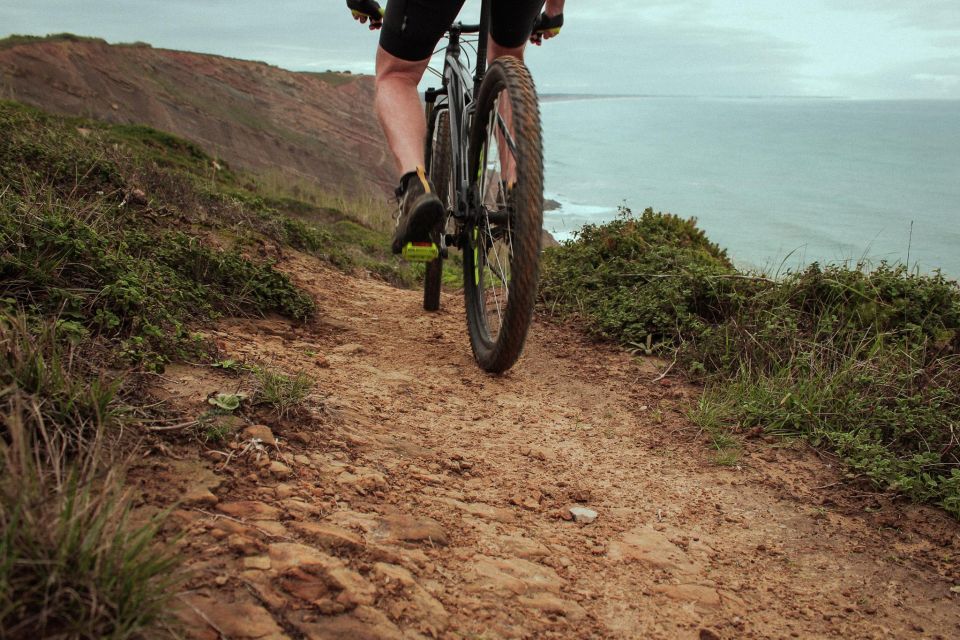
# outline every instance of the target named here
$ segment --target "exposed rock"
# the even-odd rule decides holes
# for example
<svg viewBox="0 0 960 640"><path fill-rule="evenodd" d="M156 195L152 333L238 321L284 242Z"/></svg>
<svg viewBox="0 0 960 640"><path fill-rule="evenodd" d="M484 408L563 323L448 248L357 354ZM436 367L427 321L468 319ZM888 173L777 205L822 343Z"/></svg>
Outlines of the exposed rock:
<svg viewBox="0 0 960 640"><path fill-rule="evenodd" d="M345 471L339 474L336 479L337 484L357 491L362 494L386 486L386 479L381 473L367 469L358 469L353 473Z"/></svg>
<svg viewBox="0 0 960 640"><path fill-rule="evenodd" d="M228 547L234 551L247 555L254 554L260 552L261 546L259 542L249 537L239 534L233 534L227 538L226 543Z"/></svg>
<svg viewBox="0 0 960 640"><path fill-rule="evenodd" d="M383 517L376 533L378 538L388 542L426 543L445 546L450 543L447 535L440 523L428 517L416 517L408 515L399 514Z"/></svg>
<svg viewBox="0 0 960 640"><path fill-rule="evenodd" d="M280 461L272 461L269 466L269 470L273 476L283 479L290 478L293 474L292 469Z"/></svg>
<svg viewBox="0 0 960 640"><path fill-rule="evenodd" d="M255 439L260 440L263 444L271 446L276 445L276 439L271 429L265 425L255 425L245 428L242 432L242 437L246 440Z"/></svg>
<svg viewBox="0 0 960 640"><path fill-rule="evenodd" d="M506 508L496 507L483 503L468 503L445 497L442 501L463 511L471 515L488 520L508 524L512 523L516 521L516 515L514 511Z"/></svg>
<svg viewBox="0 0 960 640"><path fill-rule="evenodd" d="M326 566L337 559L317 549L306 545L295 543L276 543L269 546L269 555L273 568L281 572L293 567L298 567L304 565L313 565Z"/></svg>
<svg viewBox="0 0 960 640"><path fill-rule="evenodd" d="M276 537L284 537L288 535L286 528L282 523L272 520L258 520L251 523L260 533L265 532L270 535Z"/></svg>
<svg viewBox="0 0 960 640"><path fill-rule="evenodd" d="M562 615L567 619L571 621L579 621L586 617L586 612L582 606L575 602L564 600L552 594L541 593L530 596L522 596L517 600L524 606L541 611L545 613Z"/></svg>
<svg viewBox="0 0 960 640"><path fill-rule="evenodd" d="M661 585L654 587L653 591L660 593L673 600L694 602L703 605L711 607L717 607L721 605L721 598L719 593L713 588L695 584L684 584L682 585Z"/></svg>
<svg viewBox="0 0 960 640"><path fill-rule="evenodd" d="M295 495L296 487L292 485L288 484L279 484L274 489L274 493L278 499L282 499L289 498Z"/></svg>
<svg viewBox="0 0 960 640"><path fill-rule="evenodd" d="M501 559L477 555L468 573L472 591L523 594L540 592L559 593L564 583L563 579L559 577L553 569L539 564L517 558Z"/></svg>
<svg viewBox="0 0 960 640"><path fill-rule="evenodd" d="M309 640L330 640L339 639L362 640L405 640L404 634L384 613L372 607L361 606L348 613L335 616L326 616L318 619L303 612L294 613L291 617L294 626Z"/></svg>
<svg viewBox="0 0 960 640"><path fill-rule="evenodd" d="M521 454L539 461L550 461L555 457L553 451L539 446L526 446L521 448Z"/></svg>
<svg viewBox="0 0 960 640"><path fill-rule="evenodd" d="M279 572L289 575L290 588L299 593L319 593L321 589L326 593L332 588L337 591L336 601L346 606L368 605L373 603L377 590L359 574L348 567L343 561L311 547L295 543L278 543L270 546L269 553L272 567ZM303 598L311 601L316 598Z"/></svg>
<svg viewBox="0 0 960 640"><path fill-rule="evenodd" d="M323 510L320 506L294 498L283 500L282 505L291 512L316 516L321 515Z"/></svg>
<svg viewBox="0 0 960 640"><path fill-rule="evenodd" d="M326 521L344 528L349 528L358 529L367 533L370 533L382 526L381 518L376 514L362 513L349 510L341 510L332 512L326 519Z"/></svg>
<svg viewBox="0 0 960 640"><path fill-rule="evenodd" d="M435 638L448 627L449 616L442 604L419 584L409 570L400 566L380 562L374 565L374 572L385 584L389 588L391 584L398 585L409 598L409 602L417 609L420 630Z"/></svg>
<svg viewBox="0 0 960 640"><path fill-rule="evenodd" d="M664 534L648 526L643 526L635 529L624 535L621 540L610 543L608 551L608 557L615 561L639 562L656 568L665 569L680 573L693 573L696 568L684 552L670 542Z"/></svg>
<svg viewBox="0 0 960 640"><path fill-rule="evenodd" d="M296 522L291 525L293 529L314 543L326 549L335 550L343 550L353 552L357 552L363 549L365 545L361 537L347 530L332 524L309 522Z"/></svg>
<svg viewBox="0 0 960 640"><path fill-rule="evenodd" d="M203 613L198 624L206 626L204 617L227 637L242 639L273 640L284 640L289 638L278 625L268 611L259 605L245 599L235 602L228 602L219 597L215 598L197 594L190 594L183 597L190 608Z"/></svg>
<svg viewBox="0 0 960 640"><path fill-rule="evenodd" d="M280 515L280 511L276 508L257 501L240 501L223 503L218 505L218 510L232 517L245 519L268 520L277 519Z"/></svg>
<svg viewBox="0 0 960 640"><path fill-rule="evenodd" d="M524 559L536 559L546 557L550 555L550 550L544 545L536 540L530 538L519 536L505 536L500 538L498 542L501 552L506 555L515 556Z"/></svg>
<svg viewBox="0 0 960 640"><path fill-rule="evenodd" d="M185 493L182 500L184 504L188 505L205 506L215 506L218 502L218 498L208 488L195 488Z"/></svg>
<svg viewBox="0 0 960 640"><path fill-rule="evenodd" d="M267 556L252 556L244 558L243 565L245 569L268 570L271 568L271 559Z"/></svg>
<svg viewBox="0 0 960 640"><path fill-rule="evenodd" d="M598 514L596 511L582 506L572 506L567 508L574 521L583 524L590 524L596 521Z"/></svg>

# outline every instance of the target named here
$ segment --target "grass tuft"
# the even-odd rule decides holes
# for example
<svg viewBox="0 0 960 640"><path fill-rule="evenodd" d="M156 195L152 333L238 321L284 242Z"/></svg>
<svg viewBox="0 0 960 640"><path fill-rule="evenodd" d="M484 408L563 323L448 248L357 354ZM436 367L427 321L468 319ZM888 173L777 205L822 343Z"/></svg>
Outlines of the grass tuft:
<svg viewBox="0 0 960 640"><path fill-rule="evenodd" d="M268 405L280 418L285 418L299 410L305 403L315 385L314 380L304 372L298 372L292 375L285 374L265 367L255 367L253 371L257 386L254 396L255 403Z"/></svg>
<svg viewBox="0 0 960 640"><path fill-rule="evenodd" d="M163 621L170 592L177 580L174 557L154 543L159 519L138 527L131 524L131 503L122 486L122 464L113 453L124 423L115 393L117 385L90 377L75 349L59 343L54 326L35 327L23 316L1 316L0 321L0 381L0 414L3 427L0 442L0 627L3 637L45 637L132 638Z"/></svg>

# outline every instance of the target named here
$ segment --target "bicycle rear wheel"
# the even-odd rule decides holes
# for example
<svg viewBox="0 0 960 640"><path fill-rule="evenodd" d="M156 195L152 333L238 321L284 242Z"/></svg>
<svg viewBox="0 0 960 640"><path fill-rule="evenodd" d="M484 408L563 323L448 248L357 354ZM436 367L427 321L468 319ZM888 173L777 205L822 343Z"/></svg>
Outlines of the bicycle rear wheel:
<svg viewBox="0 0 960 640"><path fill-rule="evenodd" d="M543 211L543 165L540 117L536 93L529 71L518 59L500 58L489 67L480 88L469 150L471 189L479 206L467 220L462 237L465 293L468 329L474 354L479 365L488 372L500 373L511 367L521 354L533 315L538 283Z"/></svg>
<svg viewBox="0 0 960 640"><path fill-rule="evenodd" d="M445 231L447 218L453 207L452 201L453 187L452 158L449 124L449 113L447 108L435 108L431 113L432 122L428 128L427 155L427 171L447 214L434 232L437 237ZM423 308L428 311L439 310L444 256L439 256L427 264L424 283Z"/></svg>

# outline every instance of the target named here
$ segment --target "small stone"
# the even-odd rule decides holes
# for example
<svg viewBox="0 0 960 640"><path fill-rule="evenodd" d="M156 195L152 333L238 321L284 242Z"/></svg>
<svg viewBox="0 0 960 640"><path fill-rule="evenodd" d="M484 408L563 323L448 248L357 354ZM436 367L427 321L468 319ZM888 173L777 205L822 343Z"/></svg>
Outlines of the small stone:
<svg viewBox="0 0 960 640"><path fill-rule="evenodd" d="M284 499L292 497L295 493L296 488L292 485L288 484L278 484L274 489L274 493L278 499Z"/></svg>
<svg viewBox="0 0 960 640"><path fill-rule="evenodd" d="M699 640L722 640L720 635L714 631L710 629L706 628L702 628L699 633Z"/></svg>
<svg viewBox="0 0 960 640"><path fill-rule="evenodd" d="M316 357L316 363L318 367L325 369L331 367L329 360L325 356L321 354Z"/></svg>
<svg viewBox="0 0 960 640"><path fill-rule="evenodd" d="M592 499L592 495L590 489L573 489L568 492L569 499L575 502L580 503L588 503Z"/></svg>
<svg viewBox="0 0 960 640"><path fill-rule="evenodd" d="M293 472L291 468L279 461L272 461L269 466L270 473L276 477L281 478L288 478L292 476Z"/></svg>
<svg viewBox="0 0 960 640"><path fill-rule="evenodd" d="M243 565L245 569L268 570L271 568L271 559L267 556L252 556L244 558Z"/></svg>
<svg viewBox="0 0 960 640"><path fill-rule="evenodd" d="M216 540L221 540L225 538L229 535L225 530L217 528L209 530L210 535Z"/></svg>
<svg viewBox="0 0 960 640"><path fill-rule="evenodd" d="M209 489L203 488L197 488L187 492L183 499L183 504L203 506L212 506L217 504L219 500Z"/></svg>
<svg viewBox="0 0 960 640"><path fill-rule="evenodd" d="M264 444L273 446L276 445L276 439L271 429L265 425L254 425L244 429L242 435L244 439L258 439Z"/></svg>
<svg viewBox="0 0 960 640"><path fill-rule="evenodd" d="M307 456L300 454L294 455L294 460L297 464L301 465L306 466L310 465L312 463L311 459Z"/></svg>
<svg viewBox="0 0 960 640"><path fill-rule="evenodd" d="M328 549L352 551L356 552L362 550L365 546L362 538L356 534L345 529L332 524L309 522L295 522L291 524L293 529L316 544Z"/></svg>
<svg viewBox="0 0 960 640"><path fill-rule="evenodd" d="M276 508L257 501L238 501L236 502L222 503L217 506L218 510L230 516L237 518L246 518L258 520L274 520L279 517L280 511Z"/></svg>
<svg viewBox="0 0 960 640"><path fill-rule="evenodd" d="M229 580L229 577L224 575L219 575L214 579L214 583L219 586L225 586Z"/></svg>
<svg viewBox="0 0 960 640"><path fill-rule="evenodd" d="M577 506L572 506L567 509L575 522L586 524L591 524L597 519L598 513L585 507Z"/></svg>
<svg viewBox="0 0 960 640"><path fill-rule="evenodd" d="M248 555L260 552L260 546L258 542L246 536L239 534L233 534L227 538L227 543L228 547L237 552Z"/></svg>

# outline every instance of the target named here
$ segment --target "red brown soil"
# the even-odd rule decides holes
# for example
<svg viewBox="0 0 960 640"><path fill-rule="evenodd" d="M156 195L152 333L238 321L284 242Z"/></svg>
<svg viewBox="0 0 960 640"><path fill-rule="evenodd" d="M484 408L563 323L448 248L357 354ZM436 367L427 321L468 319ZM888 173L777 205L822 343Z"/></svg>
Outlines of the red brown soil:
<svg viewBox="0 0 960 640"><path fill-rule="evenodd" d="M378 194L393 187L396 172L371 109L373 86L372 77L331 74L294 73L267 64L194 53L157 49L146 46L109 45L101 41L52 40L25 44L0 50L0 99L16 100L58 114L93 118L116 124L145 124L195 141L211 155L242 169L276 172L296 180L312 182L335 193L345 192L351 195L371 192L371 184ZM355 169L359 165L365 167L362 174Z"/></svg>
<svg viewBox="0 0 960 640"><path fill-rule="evenodd" d="M277 319L225 321L213 334L226 357L309 374L318 386L299 414L281 419L251 408L239 422L268 424L198 454L196 445L182 443L148 459L135 472L156 507L183 498L172 528L187 532L178 544L193 575L179 605L190 637L209 638L952 638L960 636L960 607L951 588L959 582L960 526L937 510L904 504L845 485L837 463L799 443L747 441L738 466L720 467L684 413L699 391L678 381L654 382L660 364L587 341L567 328L536 322L524 356L509 374L492 378L476 368L469 351L460 297L445 293L439 314L422 312L419 294L332 270L312 259L292 254L280 264L319 301L320 318L303 327ZM175 410L195 417L207 409L207 395L248 385L247 379L207 367L179 365L160 378L155 394ZM591 525L567 520L570 505L583 505L599 514Z"/></svg>

